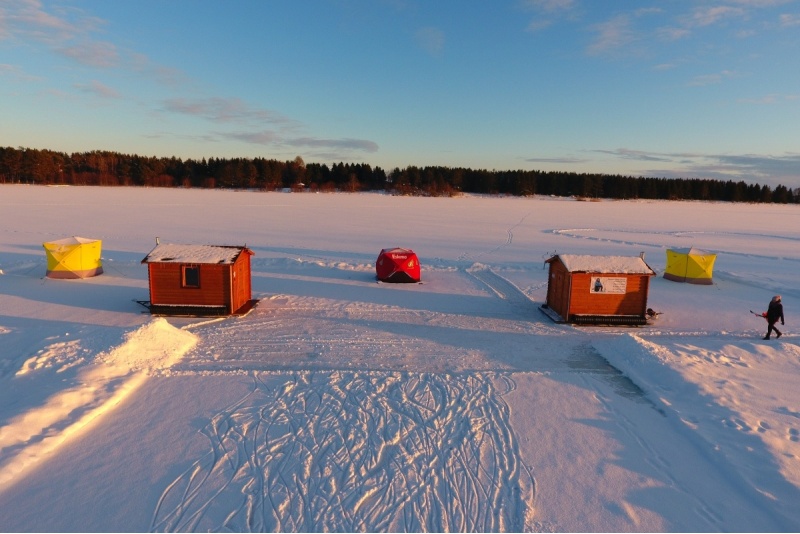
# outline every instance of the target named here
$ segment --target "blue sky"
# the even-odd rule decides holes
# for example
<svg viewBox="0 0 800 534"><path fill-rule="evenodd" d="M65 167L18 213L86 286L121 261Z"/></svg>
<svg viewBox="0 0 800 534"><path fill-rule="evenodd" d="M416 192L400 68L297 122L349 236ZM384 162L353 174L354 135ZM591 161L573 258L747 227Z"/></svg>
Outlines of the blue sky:
<svg viewBox="0 0 800 534"><path fill-rule="evenodd" d="M285 160L301 156L307 163L363 162L384 168L435 165L489 169L530 169L670 177L698 177L800 187L800 0L613 0L332 0L216 1L194 0L78 1L0 0L0 146L43 148L66 152L97 150L186 158L264 157Z"/></svg>

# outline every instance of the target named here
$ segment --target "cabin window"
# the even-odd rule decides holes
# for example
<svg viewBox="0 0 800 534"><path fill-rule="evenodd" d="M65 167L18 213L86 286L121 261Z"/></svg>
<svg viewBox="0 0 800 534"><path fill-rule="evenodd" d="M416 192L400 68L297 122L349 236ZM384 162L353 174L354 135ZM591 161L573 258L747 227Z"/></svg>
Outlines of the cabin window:
<svg viewBox="0 0 800 534"><path fill-rule="evenodd" d="M200 288L200 267L196 265L183 265L182 268L182 288Z"/></svg>

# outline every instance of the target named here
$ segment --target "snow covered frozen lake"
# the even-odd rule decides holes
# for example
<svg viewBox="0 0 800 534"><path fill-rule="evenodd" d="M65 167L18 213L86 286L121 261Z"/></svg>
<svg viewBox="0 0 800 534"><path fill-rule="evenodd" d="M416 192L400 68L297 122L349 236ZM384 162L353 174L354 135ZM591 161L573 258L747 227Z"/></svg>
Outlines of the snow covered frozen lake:
<svg viewBox="0 0 800 534"><path fill-rule="evenodd" d="M11 531L800 531L800 348L795 317L800 316L800 206L489 197L423 198L376 194L320 194L202 190L1 185L0 202L0 526ZM253 250L252 281L257 307L246 316L220 319L151 316L136 300L148 300L147 267L140 262L160 242L246 246ZM651 282L648 305L662 314L645 327L578 327L554 323L539 310L548 289L544 260L555 253L644 256L658 274ZM43 242L70 236L103 239L103 275L83 280L46 279ZM691 246L718 253L711 287L663 280L666 248ZM383 284L375 281L375 260L382 247L413 248L422 263L421 284ZM774 294L782 295L787 316L782 338L763 341L767 323L748 310L763 311Z"/></svg>

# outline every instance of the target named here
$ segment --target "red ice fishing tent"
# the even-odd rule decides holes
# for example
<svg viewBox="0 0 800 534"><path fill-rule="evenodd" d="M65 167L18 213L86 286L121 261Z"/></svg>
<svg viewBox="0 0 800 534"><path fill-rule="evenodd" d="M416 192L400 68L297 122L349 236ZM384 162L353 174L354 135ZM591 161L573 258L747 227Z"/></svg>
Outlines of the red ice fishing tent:
<svg viewBox="0 0 800 534"><path fill-rule="evenodd" d="M417 256L411 249L397 248L390 249L382 249L376 261L376 271L378 280L386 282L401 282L414 283L419 282L421 277L420 264Z"/></svg>

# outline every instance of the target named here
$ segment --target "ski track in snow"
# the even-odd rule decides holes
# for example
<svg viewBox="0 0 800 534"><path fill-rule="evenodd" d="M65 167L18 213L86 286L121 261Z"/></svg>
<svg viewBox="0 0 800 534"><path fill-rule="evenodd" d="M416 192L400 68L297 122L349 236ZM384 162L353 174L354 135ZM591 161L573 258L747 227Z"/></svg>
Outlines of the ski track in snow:
<svg viewBox="0 0 800 534"><path fill-rule="evenodd" d="M253 373L253 390L236 404L213 418L204 431L212 447L207 456L197 461L165 490L153 517L152 531L232 530L241 531L523 531L532 515L534 480L529 468L521 462L503 395L515 387L508 374L477 373L457 375L345 371L320 372L301 371L285 374ZM224 525L209 522L215 517L225 517Z"/></svg>
<svg viewBox="0 0 800 534"><path fill-rule="evenodd" d="M507 237L505 241L488 251L486 251L474 256L468 252L464 252L458 257L458 261L463 261L470 260L475 261L485 256L492 256L504 247L511 245L513 241L513 233L514 229L521 225L532 212L528 212L514 225L507 229Z"/></svg>

